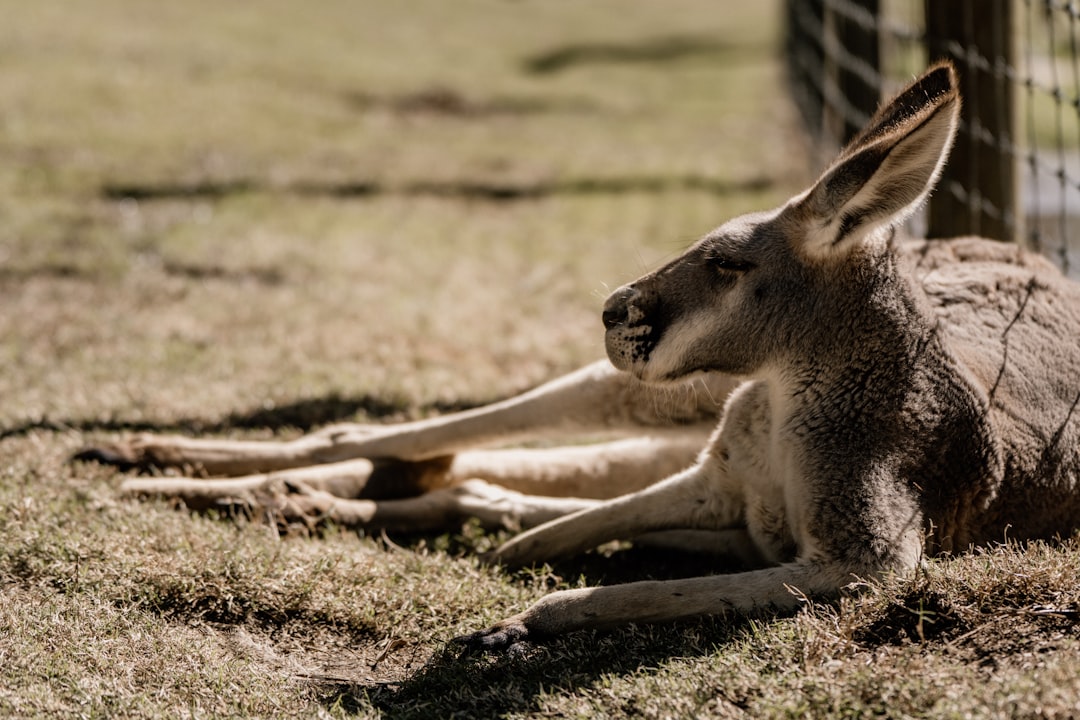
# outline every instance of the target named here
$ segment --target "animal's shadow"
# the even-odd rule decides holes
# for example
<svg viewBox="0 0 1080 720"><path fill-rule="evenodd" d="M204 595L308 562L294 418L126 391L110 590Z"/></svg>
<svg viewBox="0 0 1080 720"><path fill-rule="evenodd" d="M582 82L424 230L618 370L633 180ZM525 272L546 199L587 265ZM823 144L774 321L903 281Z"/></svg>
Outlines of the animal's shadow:
<svg viewBox="0 0 1080 720"><path fill-rule="evenodd" d="M471 655L452 643L437 652L423 668L400 684L371 686L344 683L323 685L322 701L328 706L359 712L373 706L385 717L398 718L458 716L491 717L539 711L544 696L554 692L573 692L592 688L611 675L629 676L645 668L661 667L674 658L702 657L742 636L748 627L746 616L707 617L664 625L642 625L577 632L538 643L526 643L501 654ZM583 577L589 585L605 585L642 580L664 580L716 572L738 571L742 569L704 556L662 549L633 547L609 553L594 552L550 565L553 575L572 580Z"/></svg>

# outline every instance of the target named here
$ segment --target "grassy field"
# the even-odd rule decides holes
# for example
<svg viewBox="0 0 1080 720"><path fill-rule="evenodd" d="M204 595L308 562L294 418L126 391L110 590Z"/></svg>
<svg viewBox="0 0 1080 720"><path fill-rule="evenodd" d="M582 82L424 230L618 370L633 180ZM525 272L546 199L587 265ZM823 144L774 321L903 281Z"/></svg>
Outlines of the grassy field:
<svg viewBox="0 0 1080 720"><path fill-rule="evenodd" d="M640 550L600 553L518 574L481 567L471 555L498 540L468 527L444 536L370 538L339 530L278 529L254 519L188 514L166 503L119 500L115 471L67 461L80 446L142 430L283 438L343 418L387 423L501 398L603 355L599 310L604 295L733 214L770 206L798 189L810 171L781 78L776 2L501 0L297 3L293 2L0 2L0 454L0 717L856 717L1076 717L1080 710L1080 543L1000 549L933 563L918 577L788 617L714 618L668 626L581 633L503 657L459 658L446 641L508 615L554 588L707 571L693 561Z"/></svg>

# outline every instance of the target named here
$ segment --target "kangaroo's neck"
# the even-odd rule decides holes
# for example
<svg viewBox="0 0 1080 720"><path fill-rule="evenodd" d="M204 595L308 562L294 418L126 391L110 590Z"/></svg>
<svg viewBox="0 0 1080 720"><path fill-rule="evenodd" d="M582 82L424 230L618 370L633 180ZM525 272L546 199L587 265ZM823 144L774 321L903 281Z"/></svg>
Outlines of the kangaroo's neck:
<svg viewBox="0 0 1080 720"><path fill-rule="evenodd" d="M934 317L922 291L903 269L893 254L887 253L844 268L844 276L823 278L820 296L820 321L806 324L799 332L796 350L785 357L779 370L781 375L803 387L809 384L849 386L848 393L879 391L873 386L899 383L915 368L940 351L936 338Z"/></svg>

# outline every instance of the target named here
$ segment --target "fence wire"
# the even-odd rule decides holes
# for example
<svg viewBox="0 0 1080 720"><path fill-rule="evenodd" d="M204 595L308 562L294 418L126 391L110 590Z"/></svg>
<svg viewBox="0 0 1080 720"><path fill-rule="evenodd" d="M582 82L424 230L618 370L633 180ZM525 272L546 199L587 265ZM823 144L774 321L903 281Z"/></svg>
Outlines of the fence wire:
<svg viewBox="0 0 1080 720"><path fill-rule="evenodd" d="M1080 276L1080 3L1062 0L788 0L786 50L792 91L806 125L824 154L830 154L865 123L880 102L939 57L951 57L959 68L965 103L957 144L938 189L913 231L933 235L977 234L1023 242L1049 256L1067 272Z"/></svg>

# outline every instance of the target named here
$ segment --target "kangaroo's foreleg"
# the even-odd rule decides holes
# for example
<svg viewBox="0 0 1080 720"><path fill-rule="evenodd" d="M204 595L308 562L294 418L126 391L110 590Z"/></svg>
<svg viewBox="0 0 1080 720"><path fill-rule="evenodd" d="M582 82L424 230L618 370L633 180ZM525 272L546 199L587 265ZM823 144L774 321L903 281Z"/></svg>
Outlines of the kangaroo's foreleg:
<svg viewBox="0 0 1080 720"><path fill-rule="evenodd" d="M713 462L705 461L664 480L636 492L609 500L575 514L559 518L513 538L493 553L491 560L513 566L525 565L557 558L588 550L610 540L629 539L649 532L678 529L719 530L739 527L744 521L743 498L736 487L726 485L722 474Z"/></svg>
<svg viewBox="0 0 1080 720"><path fill-rule="evenodd" d="M581 629L611 626L633 622L662 622L704 615L772 609L792 610L798 607L801 596L832 596L856 579L850 571L835 564L798 561L783 565L740 573L664 581L648 581L609 586L559 591L546 596L526 610L479 632L456 639L470 649L498 650L523 640L547 637Z"/></svg>

